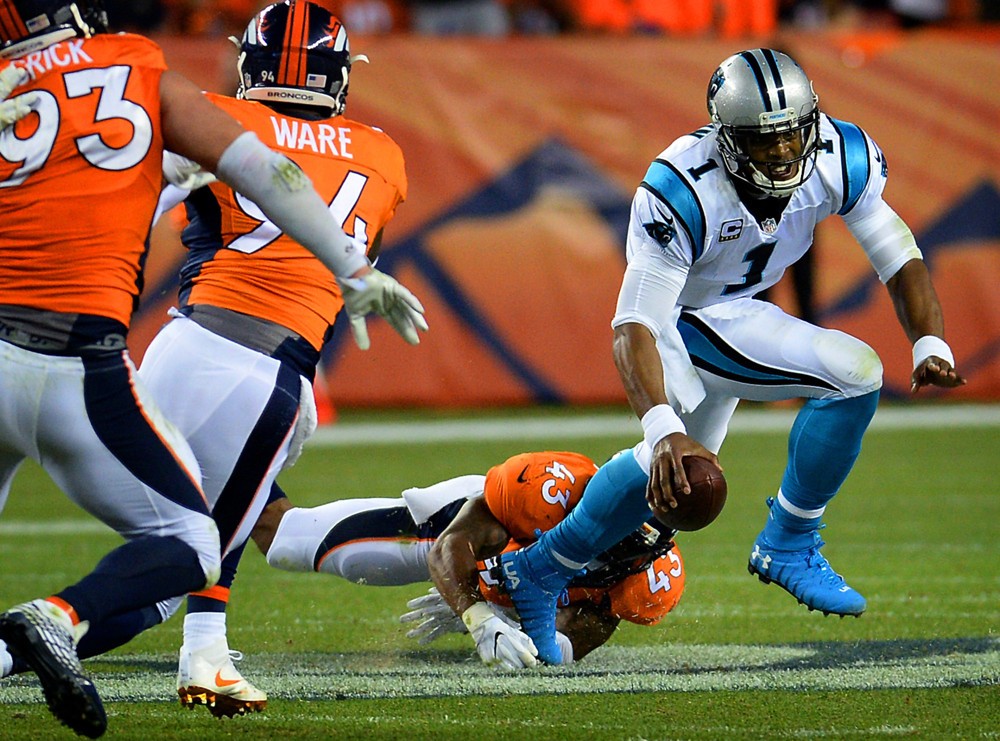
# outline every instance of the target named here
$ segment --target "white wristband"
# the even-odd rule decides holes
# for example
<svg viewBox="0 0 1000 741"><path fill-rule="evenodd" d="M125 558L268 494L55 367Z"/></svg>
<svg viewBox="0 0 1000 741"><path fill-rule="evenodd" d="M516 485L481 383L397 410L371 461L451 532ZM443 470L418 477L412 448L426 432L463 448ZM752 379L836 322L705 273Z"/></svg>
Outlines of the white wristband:
<svg viewBox="0 0 1000 741"><path fill-rule="evenodd" d="M953 367L955 366L954 357L951 349L947 343L941 338L932 335L928 335L920 338L915 342L912 349L913 355L913 363L914 370L929 357L934 356L938 357L946 361Z"/></svg>
<svg viewBox="0 0 1000 741"><path fill-rule="evenodd" d="M471 607L464 611L461 617L463 622L470 633L477 627L487 620L492 617L496 617L496 613L492 609L486 602L476 602Z"/></svg>
<svg viewBox="0 0 1000 741"><path fill-rule="evenodd" d="M655 448L656 444L668 435L678 432L684 433L686 429L683 423L672 407L667 404L659 404L649 409L643 416L641 422L644 432L644 439L651 450Z"/></svg>

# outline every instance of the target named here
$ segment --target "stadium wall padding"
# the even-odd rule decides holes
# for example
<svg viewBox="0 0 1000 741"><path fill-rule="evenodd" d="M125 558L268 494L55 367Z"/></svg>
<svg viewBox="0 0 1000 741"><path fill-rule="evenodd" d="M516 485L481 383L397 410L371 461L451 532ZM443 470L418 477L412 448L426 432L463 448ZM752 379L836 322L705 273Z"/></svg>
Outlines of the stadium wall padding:
<svg viewBox="0 0 1000 741"><path fill-rule="evenodd" d="M366 353L356 349L342 326L324 355L325 375L333 402L341 407L474 407L539 404L620 404L625 398L612 362L610 322L624 265L623 244L630 199L649 162L675 137L706 124L705 93L708 79L721 58L759 42L635 37L562 37L495 40L389 36L352 39L352 50L372 60L354 65L347 115L385 129L402 147L407 163L410 194L387 229L380 266L395 275L424 301L431 330L417 347L408 346L381 320L371 320L372 348ZM969 385L947 396L955 400L1000 400L1000 139L1000 34L930 31L912 34L796 35L771 43L794 54L813 78L824 111L862 126L885 151L890 168L886 199L912 228L930 266L946 316L947 336ZM817 234L816 287L820 323L852 333L873 345L885 363L885 398L908 398L911 353L886 292L839 218L827 220ZM164 218L154 230L147 287L131 336L137 358L165 318L176 290L179 213ZM161 39L170 64L210 90L229 92L235 83L233 48L225 41ZM793 294L784 281L773 297L794 312Z"/></svg>

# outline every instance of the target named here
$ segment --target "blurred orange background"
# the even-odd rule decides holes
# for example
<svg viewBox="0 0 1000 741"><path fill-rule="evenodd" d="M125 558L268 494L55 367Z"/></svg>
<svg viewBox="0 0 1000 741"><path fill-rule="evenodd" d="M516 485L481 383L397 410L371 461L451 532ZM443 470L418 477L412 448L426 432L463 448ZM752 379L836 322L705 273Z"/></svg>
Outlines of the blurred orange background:
<svg viewBox="0 0 1000 741"><path fill-rule="evenodd" d="M422 298L431 328L418 347L407 346L380 320L370 321L373 346L360 353L341 327L325 354L324 381L337 407L480 407L545 403L582 405L625 403L612 359L610 322L624 265L623 249L629 202L650 161L674 138L706 124L706 83L719 62L734 51L763 42L657 37L565 36L488 40L354 35L351 50L371 58L352 71L347 116L385 129L402 147L407 163L410 194L387 229L381 266ZM929 264L946 314L947 337L969 385L947 395L952 400L1000 400L1000 303L994 300L1000 278L1000 32L929 30L914 32L796 34L770 44L792 53L813 78L823 111L862 126L884 150L889 162L888 202L910 224ZM820 323L858 335L878 350L887 371L884 398L908 398L911 351L885 291L840 219L828 219L817 234L816 303ZM181 247L177 237L182 215L175 212L156 225L146 291L130 337L138 359L174 300ZM171 65L209 90L231 92L235 85L235 49L225 40L159 37ZM771 297L794 313L794 294L782 283Z"/></svg>

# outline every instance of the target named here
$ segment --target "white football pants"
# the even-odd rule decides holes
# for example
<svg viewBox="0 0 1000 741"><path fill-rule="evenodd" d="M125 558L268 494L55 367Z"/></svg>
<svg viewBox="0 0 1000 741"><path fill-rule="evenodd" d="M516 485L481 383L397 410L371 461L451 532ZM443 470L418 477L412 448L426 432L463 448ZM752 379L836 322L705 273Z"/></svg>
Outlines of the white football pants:
<svg viewBox="0 0 1000 741"><path fill-rule="evenodd" d="M138 373L161 406L164 414L187 439L201 468L204 492L219 529L224 556L245 542L267 500L272 484L289 457L293 439L303 441L315 426L315 411L309 381L271 357L214 334L186 317L176 317L161 329L146 351ZM302 436L294 434L302 425L309 427Z"/></svg>
<svg viewBox="0 0 1000 741"><path fill-rule="evenodd" d="M36 460L72 501L129 540L144 536L174 536L194 549L205 574L218 574L220 557L218 535L214 522L198 509L205 507L196 457L179 431L162 415L150 392L143 386L126 351L95 358L48 356L0 341L0 511L5 505L16 470L27 456Z"/></svg>

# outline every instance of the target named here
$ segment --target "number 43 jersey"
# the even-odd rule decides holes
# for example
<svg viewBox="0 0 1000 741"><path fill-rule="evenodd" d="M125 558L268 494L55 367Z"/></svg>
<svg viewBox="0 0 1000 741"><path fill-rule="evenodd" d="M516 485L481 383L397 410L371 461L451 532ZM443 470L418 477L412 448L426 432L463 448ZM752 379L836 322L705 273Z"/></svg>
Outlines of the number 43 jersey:
<svg viewBox="0 0 1000 741"><path fill-rule="evenodd" d="M190 252L181 273L181 301L183 305L209 304L274 322L296 333L318 350L343 303L338 285L328 270L314 256L283 233L254 204L219 181L194 192L185 201L190 222L181 238ZM257 134L264 143L285 154L303 169L345 232L369 249L406 195L407 184L403 156L397 144L381 130L339 116L320 120L306 120L283 115L260 103L208 93L209 99Z"/></svg>
<svg viewBox="0 0 1000 741"><path fill-rule="evenodd" d="M677 305L698 309L735 298L748 297L777 283L786 268L799 259L812 245L815 226L826 217L839 213L849 224L881 205L887 170L883 153L858 126L821 115L816 170L791 196L779 218L758 220L742 203L726 171L717 147L715 127L709 126L678 139L652 162L633 200L627 249L631 269L648 267L680 291ZM646 314L651 307L641 305L640 295L650 293L636 289L633 296L624 290L619 302L619 316L628 313ZM658 308L655 313L671 311L671 306Z"/></svg>
<svg viewBox="0 0 1000 741"><path fill-rule="evenodd" d="M166 65L160 48L150 40L135 35L123 34L68 40L16 59L12 63L28 72L29 80L12 94L38 93L32 114L0 134L0 283L3 287L2 303L61 313L94 315L115 320L127 328L139 290L141 266L161 182L162 136L160 122L159 82Z"/></svg>

